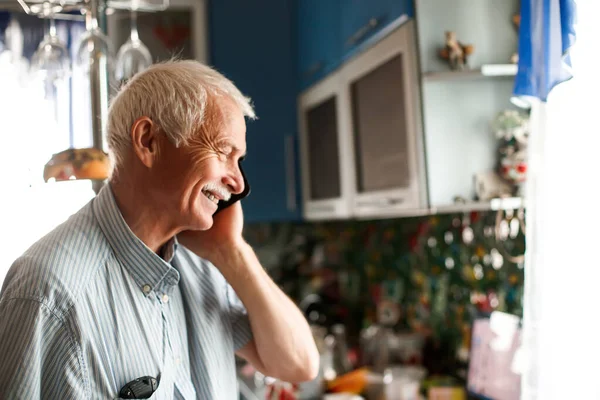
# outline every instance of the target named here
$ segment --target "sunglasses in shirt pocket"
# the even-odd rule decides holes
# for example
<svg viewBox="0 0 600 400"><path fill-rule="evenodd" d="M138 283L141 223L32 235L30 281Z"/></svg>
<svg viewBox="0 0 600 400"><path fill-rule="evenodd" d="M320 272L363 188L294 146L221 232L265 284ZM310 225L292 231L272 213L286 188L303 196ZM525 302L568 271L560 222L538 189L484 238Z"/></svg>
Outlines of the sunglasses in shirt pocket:
<svg viewBox="0 0 600 400"><path fill-rule="evenodd" d="M228 201L220 201L217 209L213 215L217 214L224 209L230 206L236 202L246 197L250 194L250 186L244 171L242 167L242 162L245 158L240 158L238 162L238 166L242 176L244 185L244 188L242 192L238 194L232 194Z"/></svg>

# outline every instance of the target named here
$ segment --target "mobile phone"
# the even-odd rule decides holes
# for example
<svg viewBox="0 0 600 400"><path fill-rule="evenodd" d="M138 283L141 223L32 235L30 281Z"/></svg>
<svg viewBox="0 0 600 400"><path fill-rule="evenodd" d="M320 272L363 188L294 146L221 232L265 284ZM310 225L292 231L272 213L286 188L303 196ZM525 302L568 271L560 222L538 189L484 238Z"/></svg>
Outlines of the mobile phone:
<svg viewBox="0 0 600 400"><path fill-rule="evenodd" d="M217 214L224 209L230 206L236 202L246 197L250 194L250 186L244 171L242 167L242 163L243 159L238 160L238 166L240 171L243 178L244 188L242 192L238 194L232 194L228 201L219 201L218 207L216 211L213 215Z"/></svg>

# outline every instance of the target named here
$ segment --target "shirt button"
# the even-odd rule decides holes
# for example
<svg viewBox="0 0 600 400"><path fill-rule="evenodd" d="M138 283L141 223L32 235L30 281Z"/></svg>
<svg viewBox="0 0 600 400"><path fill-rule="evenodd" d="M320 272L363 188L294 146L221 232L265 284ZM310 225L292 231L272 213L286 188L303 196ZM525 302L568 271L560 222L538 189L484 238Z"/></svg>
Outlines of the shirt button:
<svg viewBox="0 0 600 400"><path fill-rule="evenodd" d="M142 289L145 294L149 294L151 291L151 286L148 284L144 284L146 285L143 285Z"/></svg>
<svg viewBox="0 0 600 400"><path fill-rule="evenodd" d="M166 303L164 304L168 303L169 299L169 296L167 294L163 294L162 297L162 299L161 299L163 303Z"/></svg>
<svg viewBox="0 0 600 400"><path fill-rule="evenodd" d="M181 363L181 358L179 357L178 356L175 360L176 365L180 365Z"/></svg>

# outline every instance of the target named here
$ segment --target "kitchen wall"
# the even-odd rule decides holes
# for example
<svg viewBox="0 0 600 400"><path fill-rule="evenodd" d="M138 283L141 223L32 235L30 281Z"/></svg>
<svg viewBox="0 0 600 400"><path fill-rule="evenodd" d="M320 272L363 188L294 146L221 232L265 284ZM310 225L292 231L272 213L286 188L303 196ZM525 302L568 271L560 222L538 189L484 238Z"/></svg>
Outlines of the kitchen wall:
<svg viewBox="0 0 600 400"><path fill-rule="evenodd" d="M420 332L434 345L433 353L439 372L449 372L458 352L469 348L470 327L474 318L487 315L494 310L522 315L523 265L511 257L523 254L525 245L524 235L516 217L512 223L501 213L498 233L509 236L504 242L496 240L496 211L372 221L345 221L318 223L251 224L245 228L245 237L255 248L265 267L286 292L299 303L311 293L319 294L322 304L313 304L308 312L310 321L328 326L340 322L346 324L350 343L356 345L359 331L379 320L392 317L391 323L398 332ZM397 323L393 318L397 312Z"/></svg>

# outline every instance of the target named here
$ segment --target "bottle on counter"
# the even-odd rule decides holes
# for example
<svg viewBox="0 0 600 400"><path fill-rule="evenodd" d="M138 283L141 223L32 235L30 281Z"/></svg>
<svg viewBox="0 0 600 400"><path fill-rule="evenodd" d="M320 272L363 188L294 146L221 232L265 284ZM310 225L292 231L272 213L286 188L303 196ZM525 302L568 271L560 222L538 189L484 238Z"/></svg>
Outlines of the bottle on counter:
<svg viewBox="0 0 600 400"><path fill-rule="evenodd" d="M342 324L334 324L331 329L333 336L335 340L334 347L334 358L333 363L338 377L339 376L351 371L353 369L352 365L348 356L348 348L346 334L346 327Z"/></svg>

